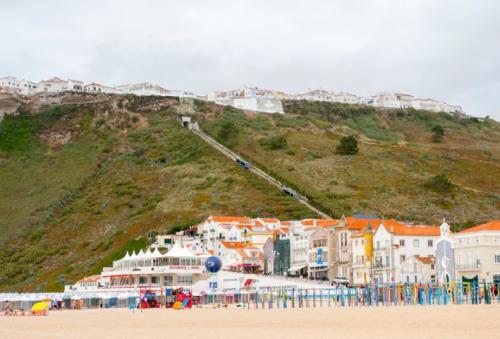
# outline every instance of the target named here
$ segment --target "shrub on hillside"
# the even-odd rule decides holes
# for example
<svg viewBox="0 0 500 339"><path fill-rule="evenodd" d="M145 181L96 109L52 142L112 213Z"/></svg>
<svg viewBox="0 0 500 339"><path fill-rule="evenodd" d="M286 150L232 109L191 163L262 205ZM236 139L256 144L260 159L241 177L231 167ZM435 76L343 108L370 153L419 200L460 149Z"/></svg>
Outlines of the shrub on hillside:
<svg viewBox="0 0 500 339"><path fill-rule="evenodd" d="M443 127L439 125L435 125L432 129L433 134L432 138L433 142L441 142L443 138L445 133Z"/></svg>
<svg viewBox="0 0 500 339"><path fill-rule="evenodd" d="M358 153L358 144L357 140L354 136L350 135L352 136L345 136L340 139L340 141L339 145L337 145L336 149L336 153L342 155L353 155Z"/></svg>
<svg viewBox="0 0 500 339"><path fill-rule="evenodd" d="M448 193L452 191L454 187L454 185L449 179L444 172L431 178L427 181L424 183L424 187L433 191L441 193Z"/></svg>
<svg viewBox="0 0 500 339"><path fill-rule="evenodd" d="M261 141L261 144L267 148L271 150L277 150L286 148L288 144L287 143L286 137L282 135L276 135L267 138Z"/></svg>

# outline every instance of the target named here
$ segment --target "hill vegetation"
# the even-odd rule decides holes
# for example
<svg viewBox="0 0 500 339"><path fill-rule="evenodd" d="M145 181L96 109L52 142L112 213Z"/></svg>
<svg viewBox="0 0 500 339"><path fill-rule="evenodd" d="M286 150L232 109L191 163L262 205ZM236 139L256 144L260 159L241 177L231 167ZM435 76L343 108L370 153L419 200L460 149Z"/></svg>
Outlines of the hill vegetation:
<svg viewBox="0 0 500 339"><path fill-rule="evenodd" d="M93 103L81 104L74 95L70 102L46 107L36 102L21 105L16 116L5 116L0 126L0 290L61 290L64 284L98 272L128 251L145 247L155 233L179 230L197 223L211 214L274 216L285 220L316 216L303 206L225 158L193 134L181 127L177 117L185 108L174 98L115 96L84 99ZM444 216L456 229L500 217L500 125L492 119L459 118L448 114L409 110L378 110L370 107L325 103L292 101L284 102L285 116L249 113L197 100L195 118L208 133L249 160L308 197L311 203L335 217L360 212L436 224ZM346 155L336 154L342 139L352 149L352 139L357 140L357 153ZM441 126L444 133L434 131L434 126ZM440 142L435 142L435 133L440 135Z"/></svg>
<svg viewBox="0 0 500 339"><path fill-rule="evenodd" d="M468 225L500 217L500 124L491 119L464 118L448 114L408 109L386 110L370 107L326 102L284 101L285 115L271 115L248 113L229 108L206 107L205 102L200 104L214 113L205 116L201 126L211 134L243 156L259 165L308 197L311 202L334 217L356 213L374 214L436 225L445 216L457 230ZM225 139L219 137L222 126L228 123L234 126L231 136ZM278 137L280 147L269 148L269 141Z"/></svg>
<svg viewBox="0 0 500 339"><path fill-rule="evenodd" d="M147 234L181 229L199 222L211 214L262 216L277 216L284 219L315 216L303 206L234 164L181 126L176 116L178 105L176 99L131 97L112 97L107 103L88 105L67 105L45 108L36 114L24 112L16 116L7 116L0 125L0 215L0 290L60 290L65 284L100 271L103 266L124 255L125 251L144 247L149 240Z"/></svg>

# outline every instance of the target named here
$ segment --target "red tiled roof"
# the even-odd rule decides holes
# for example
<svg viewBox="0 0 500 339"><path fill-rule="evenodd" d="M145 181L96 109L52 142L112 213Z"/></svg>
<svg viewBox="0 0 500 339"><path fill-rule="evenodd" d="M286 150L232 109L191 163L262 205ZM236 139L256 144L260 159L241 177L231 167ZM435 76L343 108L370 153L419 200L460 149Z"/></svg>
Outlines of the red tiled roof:
<svg viewBox="0 0 500 339"><path fill-rule="evenodd" d="M327 227L334 226L338 224L339 222L339 220L333 219L305 219L300 221L304 226L308 226Z"/></svg>
<svg viewBox="0 0 500 339"><path fill-rule="evenodd" d="M416 256L417 260L418 260L425 264L430 264L434 263L434 257L430 256Z"/></svg>
<svg viewBox="0 0 500 339"><path fill-rule="evenodd" d="M415 225L411 226L403 224L395 220L391 219L383 220L385 219L359 219L351 217L347 217L347 226L341 228L350 230L357 231L352 237L357 237L365 233L368 223L375 232L382 223L386 230L395 234L395 235L412 236L440 236L440 228L435 226Z"/></svg>
<svg viewBox="0 0 500 339"><path fill-rule="evenodd" d="M230 249L239 249L248 248L252 246L252 245L247 243L237 242L221 241L221 243L225 248Z"/></svg>
<svg viewBox="0 0 500 339"><path fill-rule="evenodd" d="M261 218L261 220L267 223L278 223L279 221L279 219L275 218Z"/></svg>
<svg viewBox="0 0 500 339"><path fill-rule="evenodd" d="M101 276L99 275L95 275L87 277L86 277L78 281L78 283L91 282L96 282L100 280L101 278Z"/></svg>
<svg viewBox="0 0 500 339"><path fill-rule="evenodd" d="M236 222L246 224L250 224L251 222L250 218L246 217L236 216L213 216L208 219L215 222L226 223Z"/></svg>
<svg viewBox="0 0 500 339"><path fill-rule="evenodd" d="M463 230L459 232L460 234L465 233L470 233L484 231L500 231L500 220L494 220L487 223L479 225L469 228Z"/></svg>

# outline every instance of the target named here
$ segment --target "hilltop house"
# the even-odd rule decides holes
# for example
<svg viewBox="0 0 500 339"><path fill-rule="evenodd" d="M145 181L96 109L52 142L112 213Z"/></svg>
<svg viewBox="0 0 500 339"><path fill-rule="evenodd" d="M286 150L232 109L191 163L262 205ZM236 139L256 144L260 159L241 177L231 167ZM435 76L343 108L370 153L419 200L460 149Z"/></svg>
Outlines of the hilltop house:
<svg viewBox="0 0 500 339"><path fill-rule="evenodd" d="M37 87L36 83L23 79L21 80L11 76L0 78L0 91L15 93L26 95L30 95L34 93Z"/></svg>
<svg viewBox="0 0 500 339"><path fill-rule="evenodd" d="M83 87L84 92L91 93L98 93L117 94L121 94L123 93L120 89L103 85L98 83L93 82L93 83L88 84Z"/></svg>
<svg viewBox="0 0 500 339"><path fill-rule="evenodd" d="M36 91L38 93L42 92L45 93L57 93L66 91L70 91L83 92L83 82L78 80L73 80L69 79L67 80L63 80L57 77L55 77L50 79L41 81L37 86Z"/></svg>

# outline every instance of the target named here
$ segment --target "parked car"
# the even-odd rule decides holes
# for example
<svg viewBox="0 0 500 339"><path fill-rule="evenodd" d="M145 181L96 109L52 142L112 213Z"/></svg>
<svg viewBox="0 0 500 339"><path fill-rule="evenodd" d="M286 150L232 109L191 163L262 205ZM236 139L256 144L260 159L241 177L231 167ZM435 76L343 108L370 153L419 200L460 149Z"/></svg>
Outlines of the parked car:
<svg viewBox="0 0 500 339"><path fill-rule="evenodd" d="M332 279L332 286L349 286L349 281L346 277L342 276L336 276L336 277Z"/></svg>

